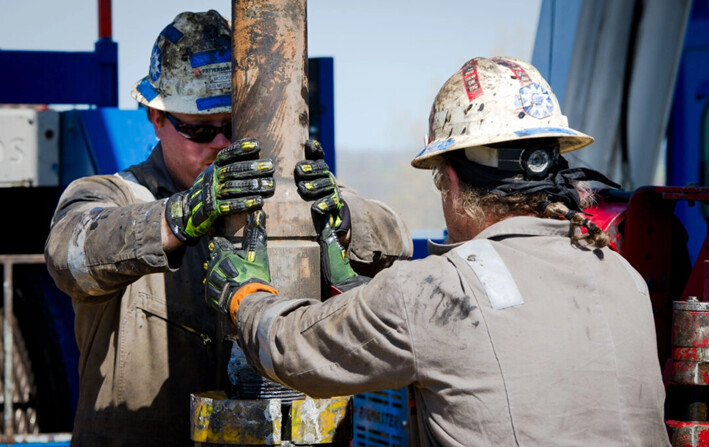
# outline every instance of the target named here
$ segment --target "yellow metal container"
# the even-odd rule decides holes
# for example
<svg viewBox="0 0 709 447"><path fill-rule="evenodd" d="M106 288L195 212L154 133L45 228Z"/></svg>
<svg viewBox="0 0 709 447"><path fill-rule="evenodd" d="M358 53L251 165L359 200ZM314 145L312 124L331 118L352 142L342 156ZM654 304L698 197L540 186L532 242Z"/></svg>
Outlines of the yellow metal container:
<svg viewBox="0 0 709 447"><path fill-rule="evenodd" d="M198 445L224 444L245 446L270 445L308 445L346 443L352 439L352 397L346 397L328 399L315 399L308 397L290 402L283 402L279 399L237 400L227 398L224 392L215 391L191 395L191 439Z"/></svg>
<svg viewBox="0 0 709 447"><path fill-rule="evenodd" d="M281 402L277 399L253 400L231 400L222 392L208 392L191 396L191 412L192 416L191 437L193 441L203 443L242 445L281 445Z"/></svg>
<svg viewBox="0 0 709 447"><path fill-rule="evenodd" d="M352 399L348 397L325 399L314 399L307 397L303 400L299 400L291 402L291 441L296 445L324 444L352 440Z"/></svg>

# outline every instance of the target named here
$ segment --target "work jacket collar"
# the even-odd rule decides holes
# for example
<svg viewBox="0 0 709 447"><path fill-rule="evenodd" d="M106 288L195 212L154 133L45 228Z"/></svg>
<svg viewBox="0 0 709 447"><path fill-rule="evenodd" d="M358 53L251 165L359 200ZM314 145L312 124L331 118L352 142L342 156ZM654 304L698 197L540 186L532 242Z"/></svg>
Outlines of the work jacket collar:
<svg viewBox="0 0 709 447"><path fill-rule="evenodd" d="M161 143L158 143L147 160L139 164L127 168L126 170L134 174L139 183L148 188L153 195L158 199L162 199L170 196L180 191L178 190L169 174L163 158L163 152Z"/></svg>
<svg viewBox="0 0 709 447"><path fill-rule="evenodd" d="M570 223L565 220L560 220L527 216L518 216L505 219L486 228L477 235L474 239L493 239L512 236L560 236L569 237Z"/></svg>
<svg viewBox="0 0 709 447"><path fill-rule="evenodd" d="M442 255L455 248L463 244L465 242L451 243L447 242L447 238L445 243L438 243L433 241L429 239L427 242L427 247L429 255Z"/></svg>
<svg viewBox="0 0 709 447"><path fill-rule="evenodd" d="M569 237L570 223L564 220L557 220L545 218L540 218L528 216L516 216L518 217L507 218L488 227L479 233L474 239L494 239L515 236L558 236ZM427 246L429 254L434 255L442 255L468 241L453 243L438 243L428 240Z"/></svg>

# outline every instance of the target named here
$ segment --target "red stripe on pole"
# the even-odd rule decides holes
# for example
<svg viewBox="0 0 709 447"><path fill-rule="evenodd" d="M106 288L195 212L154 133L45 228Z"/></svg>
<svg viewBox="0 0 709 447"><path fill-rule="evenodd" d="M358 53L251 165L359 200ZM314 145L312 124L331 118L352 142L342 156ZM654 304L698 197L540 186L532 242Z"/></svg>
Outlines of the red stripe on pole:
<svg viewBox="0 0 709 447"><path fill-rule="evenodd" d="M99 38L112 38L111 0L98 0L99 29Z"/></svg>

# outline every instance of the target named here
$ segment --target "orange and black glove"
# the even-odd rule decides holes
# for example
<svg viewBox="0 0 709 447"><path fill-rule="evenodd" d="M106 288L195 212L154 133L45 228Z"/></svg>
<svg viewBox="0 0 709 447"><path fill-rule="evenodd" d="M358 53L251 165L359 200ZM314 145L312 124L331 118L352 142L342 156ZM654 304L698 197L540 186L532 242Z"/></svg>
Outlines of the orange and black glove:
<svg viewBox="0 0 709 447"><path fill-rule="evenodd" d="M266 216L265 212L258 210L248 215L241 249L237 249L233 244L223 237L213 237L209 244L210 254L210 260L205 263L206 277L204 281L206 301L212 307L228 315L234 321L239 305L244 298L254 292L263 291L275 294L279 294L270 284L271 279L267 251L267 237L265 228Z"/></svg>

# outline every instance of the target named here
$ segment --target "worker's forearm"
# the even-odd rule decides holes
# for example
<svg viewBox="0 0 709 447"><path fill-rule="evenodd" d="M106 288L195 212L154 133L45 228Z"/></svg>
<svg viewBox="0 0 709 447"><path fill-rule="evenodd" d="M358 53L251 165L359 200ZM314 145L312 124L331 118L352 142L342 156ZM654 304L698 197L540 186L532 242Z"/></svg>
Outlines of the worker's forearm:
<svg viewBox="0 0 709 447"><path fill-rule="evenodd" d="M377 387L381 389L398 388L411 382L414 372L412 350L405 348L411 344L400 295L391 288L391 274L383 271L370 285L351 290L321 303L316 300L291 299L264 293L256 293L243 300L237 312L236 325L241 345L250 362L261 374L314 397L326 397L353 394ZM367 382L362 381L363 365L366 365Z"/></svg>
<svg viewBox="0 0 709 447"><path fill-rule="evenodd" d="M182 243L172 231L170 230L169 225L166 219L163 210L163 215L161 221L161 241L163 250L167 254L171 253L182 245Z"/></svg>
<svg viewBox="0 0 709 447"><path fill-rule="evenodd" d="M98 300L108 299L127 285L146 274L168 270L167 256L162 247L163 201L131 203L131 198L110 175L80 181L67 188L60 201L45 248L48 269L55 279L60 288L76 299Z"/></svg>

